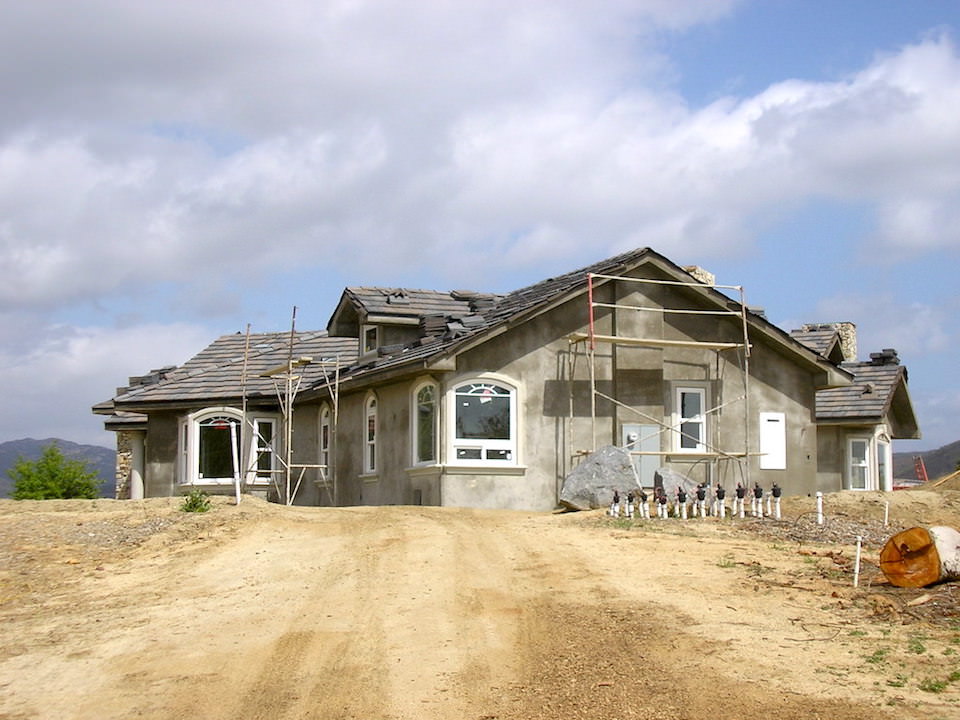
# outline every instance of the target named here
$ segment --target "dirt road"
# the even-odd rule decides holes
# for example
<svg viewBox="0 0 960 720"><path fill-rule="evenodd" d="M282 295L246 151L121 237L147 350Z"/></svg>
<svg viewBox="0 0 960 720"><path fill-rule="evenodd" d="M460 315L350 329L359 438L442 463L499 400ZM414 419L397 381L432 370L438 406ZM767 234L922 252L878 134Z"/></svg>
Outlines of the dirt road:
<svg viewBox="0 0 960 720"><path fill-rule="evenodd" d="M422 508L296 509L247 500L238 507L222 502L204 516L180 513L174 500L0 504L0 718L390 719L663 718L677 719L814 718L960 718L960 625L909 622L898 611L922 591L901 598L851 584L839 557L850 558L850 547L787 544L728 521L618 523L597 513L566 515Z"/></svg>

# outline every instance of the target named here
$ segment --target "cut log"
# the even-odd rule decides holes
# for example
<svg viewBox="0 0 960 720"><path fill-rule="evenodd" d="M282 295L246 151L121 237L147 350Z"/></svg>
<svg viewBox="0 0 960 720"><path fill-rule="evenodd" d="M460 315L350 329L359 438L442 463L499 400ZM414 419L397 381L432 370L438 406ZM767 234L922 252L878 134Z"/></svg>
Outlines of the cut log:
<svg viewBox="0 0 960 720"><path fill-rule="evenodd" d="M918 588L942 581L960 578L960 532L953 528L942 526L934 526L929 528L915 527L890 537L880 553L880 567L887 579L895 586Z"/></svg>

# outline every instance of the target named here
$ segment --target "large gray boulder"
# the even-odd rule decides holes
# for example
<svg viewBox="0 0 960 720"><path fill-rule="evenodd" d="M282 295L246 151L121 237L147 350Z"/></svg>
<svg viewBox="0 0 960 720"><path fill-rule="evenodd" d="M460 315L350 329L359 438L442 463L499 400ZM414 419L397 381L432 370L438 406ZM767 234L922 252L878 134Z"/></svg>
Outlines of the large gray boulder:
<svg viewBox="0 0 960 720"><path fill-rule="evenodd" d="M611 504L614 490L618 490L623 497L629 492L639 490L641 486L629 453L623 449L612 446L605 446L592 453L567 475L564 481L560 497L560 504L571 510L585 510L606 507Z"/></svg>
<svg viewBox="0 0 960 720"><path fill-rule="evenodd" d="M665 467L661 467L654 473L654 485L663 487L668 498L672 499L676 497L676 488L682 487L690 499L693 499L697 483L681 473Z"/></svg>

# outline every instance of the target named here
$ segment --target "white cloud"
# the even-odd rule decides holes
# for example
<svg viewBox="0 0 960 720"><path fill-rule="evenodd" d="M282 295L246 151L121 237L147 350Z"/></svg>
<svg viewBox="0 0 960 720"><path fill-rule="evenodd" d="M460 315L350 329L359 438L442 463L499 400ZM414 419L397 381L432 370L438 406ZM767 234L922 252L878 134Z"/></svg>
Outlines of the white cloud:
<svg viewBox="0 0 960 720"><path fill-rule="evenodd" d="M939 353L947 349L955 339L952 335L953 314L944 307L915 302L903 303L890 294L862 295L843 294L822 300L817 305L815 316L835 320L847 320L856 317L859 359L867 359L870 352L877 352L884 348L894 348L909 362L920 356Z"/></svg>
<svg viewBox="0 0 960 720"><path fill-rule="evenodd" d="M7 7L0 31L0 265L6 272L0 295L0 335L45 352L20 361L9 344L0 361L25 387L32 368L51 378L111 377L110 384L162 362L146 336L135 354L120 349L138 330L57 329L46 319L28 336L32 314L102 304L143 312L143 295L171 297L165 309L193 319L242 308L244 288L267 285L278 268L312 268L387 283L430 266L443 285L506 289L514 285L508 272L539 278L641 244L704 263L750 251L760 228L813 198L867 207L876 232L864 242L870 254L894 259L960 248L960 58L949 37L940 33L876 58L865 68L833 82L784 81L750 97L728 97L693 108L665 84L674 71L655 45L657 33L679 32L730 13L736 2L614 0L597 7L581 2L286 0L268 8L253 0L145 3L116 0L50 0ZM861 338L934 353L950 340L938 309L873 298L899 322L861 328ZM50 356L79 357L82 351L104 360L102 376L55 364ZM209 340L201 331L187 331L178 362ZM130 363L123 368L98 354L102 342ZM876 316L874 304L858 316Z"/></svg>
<svg viewBox="0 0 960 720"><path fill-rule="evenodd" d="M111 438L102 431L102 419L90 414L91 405L113 397L116 386L125 382L127 378L167 364L180 364L212 341L209 329L187 324L158 325L152 324L116 329L54 325L28 327L26 323L9 322L10 318L3 317L4 333L4 350L0 351L0 397L4 397L4 411L0 419L0 438L38 437L62 437L95 444L110 444Z"/></svg>

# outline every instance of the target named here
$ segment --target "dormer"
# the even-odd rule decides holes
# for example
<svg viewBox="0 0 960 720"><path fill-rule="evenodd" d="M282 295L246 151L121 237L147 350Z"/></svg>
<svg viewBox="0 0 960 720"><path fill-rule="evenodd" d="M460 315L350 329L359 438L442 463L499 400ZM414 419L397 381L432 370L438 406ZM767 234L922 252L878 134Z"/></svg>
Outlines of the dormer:
<svg viewBox="0 0 960 720"><path fill-rule="evenodd" d="M469 315L481 307L490 307L495 297L491 295L466 291L443 292L400 288L352 287L345 289L326 328L331 336L359 338L361 358L371 356L384 349L412 344L422 337L424 318L443 318Z"/></svg>

